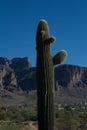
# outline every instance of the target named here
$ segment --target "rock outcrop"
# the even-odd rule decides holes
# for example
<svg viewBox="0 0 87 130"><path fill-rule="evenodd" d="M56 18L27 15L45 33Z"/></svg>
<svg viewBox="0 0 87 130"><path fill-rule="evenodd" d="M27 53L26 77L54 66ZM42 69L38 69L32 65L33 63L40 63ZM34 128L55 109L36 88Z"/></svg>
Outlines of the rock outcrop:
<svg viewBox="0 0 87 130"><path fill-rule="evenodd" d="M81 67L74 65L62 65L55 68L55 77L56 89L58 93L60 96L69 97L79 98L83 99L81 98L87 99L87 68L85 67Z"/></svg>
<svg viewBox="0 0 87 130"><path fill-rule="evenodd" d="M24 80L30 79L31 75L30 77L30 68L32 67L30 61L29 62L29 58L26 57L22 58L15 58L11 60L6 59L8 58L0 57L0 90L5 89L10 91L19 90L17 89L22 88L26 90L27 87L28 90L30 85L28 83L27 86L25 85L21 85L24 83L21 83L26 81Z"/></svg>
<svg viewBox="0 0 87 130"><path fill-rule="evenodd" d="M83 87L87 86L87 68L83 67L81 67L73 65L62 65L55 68L55 78L58 82L59 85L65 87Z"/></svg>

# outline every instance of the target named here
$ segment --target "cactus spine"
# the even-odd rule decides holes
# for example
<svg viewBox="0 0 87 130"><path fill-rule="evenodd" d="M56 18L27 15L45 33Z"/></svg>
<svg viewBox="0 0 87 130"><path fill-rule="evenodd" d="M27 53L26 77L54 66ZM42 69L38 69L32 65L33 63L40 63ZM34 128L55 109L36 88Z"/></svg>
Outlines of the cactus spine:
<svg viewBox="0 0 87 130"><path fill-rule="evenodd" d="M37 65L36 71L37 81L37 86L38 106L38 122L39 130L54 130L54 64L57 64L57 61L54 61L58 59L59 60L58 64L62 62L63 61L66 54L61 52L61 54L59 53L52 58L50 46L51 43L55 41L55 39L54 37L50 37L49 28L47 22L45 20L41 20L38 25L36 37L36 43L37 57L37 61L36 65ZM63 56L60 56L61 55Z"/></svg>

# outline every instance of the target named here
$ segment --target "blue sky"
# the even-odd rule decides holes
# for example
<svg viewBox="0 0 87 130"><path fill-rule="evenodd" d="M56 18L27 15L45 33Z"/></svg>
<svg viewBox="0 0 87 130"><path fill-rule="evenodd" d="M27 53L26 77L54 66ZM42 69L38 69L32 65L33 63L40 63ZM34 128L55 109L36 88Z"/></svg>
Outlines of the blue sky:
<svg viewBox="0 0 87 130"><path fill-rule="evenodd" d="M67 64L71 64L76 65L83 66L87 67L87 0L43 0L45 1L37 0L0 0L0 56L6 57L9 59L11 59L15 57L29 57L31 62L32 66L36 66L36 49L35 51L36 44L35 40L36 34L37 25L40 19L44 19L48 22L50 29L50 35L54 36L56 37L56 41L52 46L52 54L55 55L59 50L63 49L67 50L68 54L67 59L64 63Z"/></svg>

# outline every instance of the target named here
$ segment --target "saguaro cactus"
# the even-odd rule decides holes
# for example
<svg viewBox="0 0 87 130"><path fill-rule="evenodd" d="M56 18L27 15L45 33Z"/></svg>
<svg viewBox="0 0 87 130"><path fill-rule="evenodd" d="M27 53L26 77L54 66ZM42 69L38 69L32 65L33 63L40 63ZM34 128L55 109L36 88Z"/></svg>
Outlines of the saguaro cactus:
<svg viewBox="0 0 87 130"><path fill-rule="evenodd" d="M44 20L40 20L40 21L37 28L36 41L37 58L37 64L36 62L37 67L36 70L37 82L37 86L38 106L38 122L39 130L54 130L54 64L59 64L65 59L66 55L66 51L63 50L61 51L52 58L50 47L51 43L55 41L55 39L54 37L50 37L49 28L47 22Z"/></svg>

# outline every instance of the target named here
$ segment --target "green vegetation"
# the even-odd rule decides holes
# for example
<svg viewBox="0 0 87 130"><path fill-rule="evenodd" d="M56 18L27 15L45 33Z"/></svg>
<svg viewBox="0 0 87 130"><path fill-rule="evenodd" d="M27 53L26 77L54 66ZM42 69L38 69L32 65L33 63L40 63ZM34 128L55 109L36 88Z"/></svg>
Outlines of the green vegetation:
<svg viewBox="0 0 87 130"><path fill-rule="evenodd" d="M10 107L5 107L1 106L0 109L0 130L29 130L29 125L28 128L26 127L30 121L36 121L37 119L37 112L36 107L24 106L14 107L16 106Z"/></svg>
<svg viewBox="0 0 87 130"><path fill-rule="evenodd" d="M70 105L65 104L63 105L59 104L55 106L55 130L78 130L76 129L81 130L87 130L87 103L81 103L79 104L68 104ZM0 107L0 130L23 130L24 127L24 130L28 130L29 128L26 127L26 123L27 125L32 119L32 121L36 121L37 119L37 108L32 106L30 107L28 106L24 107L26 106L22 106L18 107Z"/></svg>
<svg viewBox="0 0 87 130"><path fill-rule="evenodd" d="M21 106L19 107L1 107L0 110L0 120L10 121L14 120L15 121L21 122L29 120L37 120L37 115L36 108L34 107L28 107L30 106L26 107Z"/></svg>
<svg viewBox="0 0 87 130"><path fill-rule="evenodd" d="M1 127L0 126L0 130L22 130L23 126L21 125L9 124L11 125L6 124L4 125ZM26 128L25 130L27 130Z"/></svg>
<svg viewBox="0 0 87 130"><path fill-rule="evenodd" d="M55 116L56 114L56 118L55 125L57 129L58 130L78 130L76 129L81 130L87 130L87 104L83 103L84 104L72 104L66 105L68 104L63 105L59 105L57 106L55 112L56 110Z"/></svg>

